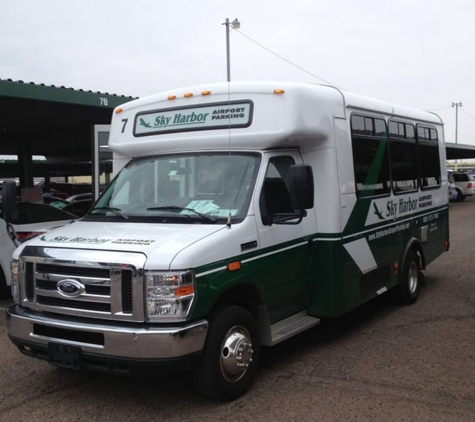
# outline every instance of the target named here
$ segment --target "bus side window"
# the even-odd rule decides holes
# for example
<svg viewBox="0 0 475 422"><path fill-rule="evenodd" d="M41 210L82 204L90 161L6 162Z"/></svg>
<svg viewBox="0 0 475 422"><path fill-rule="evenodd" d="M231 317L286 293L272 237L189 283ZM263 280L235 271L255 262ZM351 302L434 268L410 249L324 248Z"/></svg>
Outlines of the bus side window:
<svg viewBox="0 0 475 422"><path fill-rule="evenodd" d="M352 115L351 120L353 160L357 193L359 198L390 194L390 179L388 149L388 138L386 132L386 122L382 119L374 118L357 115Z"/></svg>
<svg viewBox="0 0 475 422"><path fill-rule="evenodd" d="M389 140L390 160L393 190L395 193L399 193L418 189L418 178L416 144L414 128L412 124L397 122L389 120Z"/></svg>

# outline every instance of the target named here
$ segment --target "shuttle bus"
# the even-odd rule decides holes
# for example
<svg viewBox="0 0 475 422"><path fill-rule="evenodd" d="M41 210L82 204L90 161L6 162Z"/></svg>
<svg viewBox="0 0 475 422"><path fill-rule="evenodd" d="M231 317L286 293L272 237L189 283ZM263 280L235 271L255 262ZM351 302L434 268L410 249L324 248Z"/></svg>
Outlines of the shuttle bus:
<svg viewBox="0 0 475 422"><path fill-rule="evenodd" d="M27 241L14 252L12 264L12 290L15 303L7 310L8 335L22 353L64 367L125 373L143 370L191 370L199 391L220 400L232 400L247 392L255 376L261 348L273 346L318 324L321 319L340 316L385 293L403 304L413 304L419 297L422 270L449 248L447 178L443 123L437 115L342 91L334 87L301 83L261 82L233 82L177 89L129 102L113 110L109 146L116 156L116 176L86 216L77 222Z"/></svg>

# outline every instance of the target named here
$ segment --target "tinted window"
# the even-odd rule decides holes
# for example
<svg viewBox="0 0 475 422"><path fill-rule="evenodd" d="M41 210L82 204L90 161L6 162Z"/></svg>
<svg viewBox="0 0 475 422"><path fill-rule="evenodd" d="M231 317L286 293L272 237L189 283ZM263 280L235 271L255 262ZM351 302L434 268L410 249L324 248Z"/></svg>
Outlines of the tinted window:
<svg viewBox="0 0 475 422"><path fill-rule="evenodd" d="M412 125L399 122L390 121L389 124L393 131L390 130L390 158L393 192L400 192L418 189L417 155L416 148L416 141L413 139L405 139L409 136L414 134L414 130Z"/></svg>
<svg viewBox="0 0 475 422"><path fill-rule="evenodd" d="M438 139L436 130L418 125L417 129L418 137L418 153L421 182L421 187L432 187L440 185L441 181L441 173L440 164ZM433 139L430 138L432 134Z"/></svg>
<svg viewBox="0 0 475 422"><path fill-rule="evenodd" d="M388 145L387 139L384 135L386 132L385 120L365 117L365 132L352 130L352 143L356 188L359 197L366 197L390 193L390 177L389 168ZM353 115L351 120L352 122L352 129L361 122L361 116Z"/></svg>
<svg viewBox="0 0 475 422"><path fill-rule="evenodd" d="M269 215L281 213L292 213L293 211L290 194L288 188L289 184L290 168L294 163L295 165L293 158L289 156L279 156L270 158L260 198L260 208L262 217ZM264 218L262 223L266 224Z"/></svg>

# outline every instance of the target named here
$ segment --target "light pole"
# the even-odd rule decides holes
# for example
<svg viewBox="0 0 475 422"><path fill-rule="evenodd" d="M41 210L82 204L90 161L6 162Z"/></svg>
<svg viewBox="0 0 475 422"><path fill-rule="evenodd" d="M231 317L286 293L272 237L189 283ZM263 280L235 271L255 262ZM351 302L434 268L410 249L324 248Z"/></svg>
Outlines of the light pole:
<svg viewBox="0 0 475 422"><path fill-rule="evenodd" d="M239 29L240 27L240 23L236 17L233 22L229 22L228 18L227 17L225 23L222 24L226 26L226 43L227 65L227 81L229 82L231 81L230 68L230 51L229 32L229 26L231 25L233 29Z"/></svg>
<svg viewBox="0 0 475 422"><path fill-rule="evenodd" d="M458 141L458 108L461 107L462 107L462 102L452 102L452 107L455 107L456 113L455 135L455 142L457 145ZM455 166L455 170L456 172L458 168L458 164L456 159Z"/></svg>

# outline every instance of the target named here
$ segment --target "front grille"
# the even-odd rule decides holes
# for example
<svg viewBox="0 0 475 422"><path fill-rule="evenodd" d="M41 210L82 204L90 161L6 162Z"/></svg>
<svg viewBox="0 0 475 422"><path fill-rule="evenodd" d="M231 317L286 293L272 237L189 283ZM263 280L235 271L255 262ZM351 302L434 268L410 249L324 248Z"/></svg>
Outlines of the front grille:
<svg viewBox="0 0 475 422"><path fill-rule="evenodd" d="M34 296L34 278L33 265L32 263L28 263L26 264L25 273L25 284L26 296L30 301L33 300Z"/></svg>
<svg viewBox="0 0 475 422"><path fill-rule="evenodd" d="M133 306L132 283L132 275L130 271L127 272L123 271L122 274L122 304L123 312L133 314Z"/></svg>
<svg viewBox="0 0 475 422"><path fill-rule="evenodd" d="M33 250L36 254L31 257L24 253L21 258L23 265L21 270L23 306L39 311L94 318L143 322L144 318L143 279L142 272L137 269L137 262L143 268L145 257L139 254L97 251L97 255L102 261L91 262L92 251L80 250L74 251L68 250L26 247L24 252L29 252ZM59 255L60 259L52 259L47 253ZM129 257L130 263L124 260ZM76 259L83 256L83 260ZM107 265L103 262L112 262Z"/></svg>
<svg viewBox="0 0 475 422"><path fill-rule="evenodd" d="M36 266L36 271L38 272L54 274L68 274L69 276L84 277L110 278L110 269L79 267L73 266L44 264L38 263Z"/></svg>
<svg viewBox="0 0 475 422"><path fill-rule="evenodd" d="M98 312L111 312L111 307L109 303L93 303L95 302L88 303L76 300L59 298L49 297L38 295L37 298L37 304L55 307L60 307L85 310L85 309Z"/></svg>

